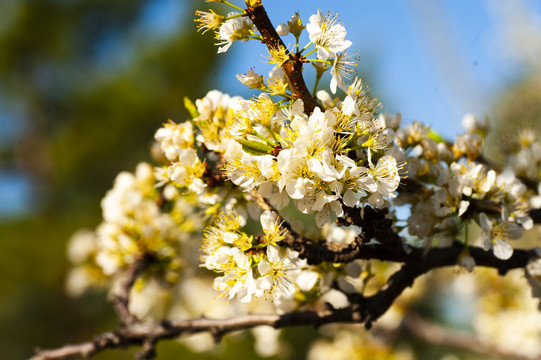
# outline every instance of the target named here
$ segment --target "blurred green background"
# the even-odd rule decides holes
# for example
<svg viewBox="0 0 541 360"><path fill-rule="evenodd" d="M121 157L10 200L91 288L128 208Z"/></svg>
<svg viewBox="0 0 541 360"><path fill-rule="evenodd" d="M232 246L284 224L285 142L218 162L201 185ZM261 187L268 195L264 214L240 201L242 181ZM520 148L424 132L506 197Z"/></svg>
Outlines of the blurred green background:
<svg viewBox="0 0 541 360"><path fill-rule="evenodd" d="M116 322L103 294L90 295L80 299L67 298L63 290L67 266L65 255L66 241L76 229L83 227L94 228L100 221L99 200L110 187L115 176L121 170L132 171L139 161L149 159L149 149L154 132L167 119L184 120L183 96L201 97L209 87L208 80L219 69L211 35L203 37L195 31L193 20L195 4L189 2L138 0L82 0L60 1L51 0L19 1L3 0L0 4L0 182L11 190L1 192L2 214L0 225L0 347L3 359L21 359L29 357L36 346L48 348L91 338L93 334L115 328ZM105 355L103 359L130 358L115 354Z"/></svg>
<svg viewBox="0 0 541 360"><path fill-rule="evenodd" d="M64 344L88 340L97 333L114 329L117 323L104 293L89 294L79 299L68 298L63 291L67 265L65 253L66 242L74 231L82 227L93 228L101 221L99 201L110 187L116 174L123 170L132 171L139 161L150 159L149 151L154 131L169 118L181 122L187 115L182 104L183 97L200 98L210 89L217 87L216 81L223 66L218 60L231 61L229 56L217 56L212 35L196 34L193 16L195 8L208 8L201 1L151 0L35 0L31 1L1 0L0 5L0 350L2 359L24 359L31 355L35 347L54 348ZM497 102L503 125L524 121L531 125L539 124L541 80L526 75L513 82L512 89ZM254 358L254 354L247 335L231 341L244 346L226 346L226 356ZM300 359L313 330L289 331L297 345L290 357ZM158 346L159 359L177 358L187 350L175 342L164 342ZM365 66L382 66L376 56L363 51L364 73L375 78L373 85L381 79ZM97 359L129 359L133 352L121 350L101 353ZM189 358L207 358L216 356L189 354ZM234 79L234 72L245 72L246 68L230 73L228 79ZM250 61L256 64L259 51ZM419 114L404 114L407 119ZM501 132L509 131L507 127L499 127ZM307 19L311 9L302 18ZM429 122L435 119L419 119Z"/></svg>

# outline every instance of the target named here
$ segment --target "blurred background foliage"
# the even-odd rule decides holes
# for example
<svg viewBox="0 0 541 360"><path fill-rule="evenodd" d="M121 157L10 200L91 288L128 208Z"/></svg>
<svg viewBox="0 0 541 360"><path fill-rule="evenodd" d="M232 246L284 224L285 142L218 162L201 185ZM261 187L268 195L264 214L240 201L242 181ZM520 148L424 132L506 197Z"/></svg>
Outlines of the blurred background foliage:
<svg viewBox="0 0 541 360"><path fill-rule="evenodd" d="M490 141L487 145L487 152L491 158L498 162L504 161L504 155L500 148L501 140L509 137L515 135L519 129L530 128L534 130L538 137L541 131L541 59L537 68L532 69L519 79L509 85L508 89L499 96L494 103L494 130L489 139Z"/></svg>
<svg viewBox="0 0 541 360"><path fill-rule="evenodd" d="M51 347L91 338L94 333L114 328L116 323L103 293L70 300L64 295L63 286L67 265L65 257L65 242L78 227L95 227L100 218L99 200L110 187L115 176L121 170L132 170L139 161L149 159L149 149L154 131L169 118L181 121L186 117L182 103L184 95L193 98L204 96L209 85L206 80L214 74L208 70L218 68L212 37L203 37L194 31L193 14L196 8L194 3L157 0L41 0L29 1L3 0L0 7L0 177L2 202L12 202L13 207L4 203L0 226L0 346L4 359L21 359L30 356L35 346ZM16 193L22 186L27 194L22 199ZM125 358L118 354L110 354L102 359ZM23 202L18 213L14 202Z"/></svg>
<svg viewBox="0 0 541 360"><path fill-rule="evenodd" d="M132 171L140 160L149 160L149 151L154 131L169 118L181 122L187 115L182 104L184 95L193 99L203 97L220 68L211 36L202 36L194 31L193 14L200 1L182 2L170 0L35 0L31 1L3 0L0 4L0 204L0 348L4 359L26 359L37 345L48 348L90 339L94 334L116 328L117 322L103 292L90 294L78 299L67 298L63 289L67 266L65 248L67 240L77 228L94 228L100 220L99 200L110 187L116 174L123 170ZM496 100L497 132L502 135L518 124L541 126L541 78L527 74ZM214 358L218 356L255 358L249 334L233 337L211 354L189 354L194 359ZM294 344L287 355L291 359L304 357L308 340L314 334L313 330L287 330ZM158 347L159 359L177 358L188 350L176 342L163 342ZM447 351L412 342L426 358L439 358ZM132 351L116 350L100 354L97 359L131 359ZM424 311L428 318L439 312L428 304ZM497 160L498 135L492 136L491 143Z"/></svg>

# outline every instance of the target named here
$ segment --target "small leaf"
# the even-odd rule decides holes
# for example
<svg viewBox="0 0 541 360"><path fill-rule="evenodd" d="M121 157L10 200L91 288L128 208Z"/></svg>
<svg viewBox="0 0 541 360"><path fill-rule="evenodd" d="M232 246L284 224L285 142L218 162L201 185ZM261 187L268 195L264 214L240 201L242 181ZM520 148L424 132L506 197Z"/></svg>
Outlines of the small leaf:
<svg viewBox="0 0 541 360"><path fill-rule="evenodd" d="M242 145L242 150L251 155L258 156L269 154L274 150L273 147L270 146L264 143L256 141L252 141L244 139L236 139L236 141Z"/></svg>
<svg viewBox="0 0 541 360"><path fill-rule="evenodd" d="M431 129L428 134L428 138L436 142L437 143L442 143L446 142L446 139L440 135L440 134L435 131Z"/></svg>
<svg viewBox="0 0 541 360"><path fill-rule="evenodd" d="M200 115L195 105L188 97L184 97L184 105L190 114L190 115L192 118L196 118L200 116Z"/></svg>

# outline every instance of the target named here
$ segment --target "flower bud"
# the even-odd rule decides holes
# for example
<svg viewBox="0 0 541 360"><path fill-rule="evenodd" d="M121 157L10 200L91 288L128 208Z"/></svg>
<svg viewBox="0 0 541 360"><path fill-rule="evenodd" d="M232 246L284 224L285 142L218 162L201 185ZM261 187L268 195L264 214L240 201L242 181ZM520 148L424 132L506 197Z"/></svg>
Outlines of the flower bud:
<svg viewBox="0 0 541 360"><path fill-rule="evenodd" d="M285 36L289 34L290 33L288 25L284 23L280 23L277 27L276 30L279 36Z"/></svg>
<svg viewBox="0 0 541 360"><path fill-rule="evenodd" d="M245 74L238 74L236 75L238 80L243 84L249 87L250 88L259 89L263 89L264 85L263 80L263 76L258 74L252 69L251 69Z"/></svg>
<svg viewBox="0 0 541 360"><path fill-rule="evenodd" d="M462 121L462 125L468 133L477 133L485 137L490 129L490 122L489 118L485 116L483 120L480 119L474 115L469 113L463 117Z"/></svg>
<svg viewBox="0 0 541 360"><path fill-rule="evenodd" d="M291 18L289 22L287 23L290 34L291 33L297 38L300 36L305 27L306 26L303 26L298 12L296 13Z"/></svg>

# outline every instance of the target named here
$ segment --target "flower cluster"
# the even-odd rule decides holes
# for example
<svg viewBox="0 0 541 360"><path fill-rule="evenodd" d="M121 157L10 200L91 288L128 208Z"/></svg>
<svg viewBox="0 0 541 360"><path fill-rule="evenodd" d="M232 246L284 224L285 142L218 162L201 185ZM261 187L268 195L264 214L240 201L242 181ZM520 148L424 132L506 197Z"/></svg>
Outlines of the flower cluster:
<svg viewBox="0 0 541 360"><path fill-rule="evenodd" d="M162 184L170 180L176 185L180 187L185 187L197 193L201 193L205 187L205 183L201 179L205 169L204 165L199 158L194 148L194 138L192 124L188 122L177 124L170 121L156 132L155 137L161 150L165 155L170 164L169 166L157 169L156 174Z"/></svg>
<svg viewBox="0 0 541 360"><path fill-rule="evenodd" d="M177 188L169 186L160 191L156 188L157 180L154 176L152 166L146 163L140 163L134 174L122 171L115 180L114 186L106 195L102 201L103 221L94 232L87 231L78 233L72 239L69 251L69 258L76 268L68 280L68 287L72 293L81 293L87 285L96 285L124 270L131 264L144 256L152 257L154 266L150 269L151 273L170 282L176 281L182 264L181 255L181 245L194 233L201 230L194 218L194 202L188 197L180 197Z"/></svg>
<svg viewBox="0 0 541 360"><path fill-rule="evenodd" d="M507 136L501 144L501 149L507 156L507 164L519 178L529 181L538 182L538 180L541 176L541 141L536 138L536 132L531 128L525 127L520 130L516 136Z"/></svg>
<svg viewBox="0 0 541 360"><path fill-rule="evenodd" d="M364 99L358 97L352 90L342 104L322 111L317 107L311 115L304 113L302 100L297 100L284 111L276 111L275 107L268 106L261 97L255 101L243 101L243 108L234 115L243 124L237 124L235 150L226 154L225 173L232 182L248 191L255 188L279 210L293 200L298 210L306 214L315 213L318 227L329 221L331 210L338 216L343 215L342 204L353 208L364 199L377 206L389 198L394 198L400 181L401 165L401 150L392 147L394 132L376 118L360 112Z"/></svg>
<svg viewBox="0 0 541 360"><path fill-rule="evenodd" d="M416 122L397 131L397 138L408 154L407 163L408 175L425 186L420 194L402 193L396 204L411 204L411 215L408 220L408 233L422 240L427 247L434 245L447 246L459 236L462 228L467 226L471 219L476 220L483 232L481 241L485 250L492 250L495 256L501 259L508 259L514 251L508 241L518 239L522 236L523 231L533 228L533 222L527 213L526 188L510 169L498 173L479 158L482 151L483 139L488 133L489 127L488 118L481 122L472 115L468 114L463 118L463 123L468 132L457 136L454 144L445 141L428 127ZM471 259L465 253L463 258L467 267L471 268ZM471 241L466 237L465 242Z"/></svg>
<svg viewBox="0 0 541 360"><path fill-rule="evenodd" d="M533 224L527 213L526 189L511 171L496 172L479 159L484 139L490 130L489 121L468 114L463 121L467 133L457 136L454 143L447 142L427 126L416 122L403 127L401 114L378 113L381 104L372 98L362 80L349 75L350 86L344 82L356 64L345 52L350 46L344 26L331 14L324 15L318 10L304 26L298 14L276 29L283 36L294 35L299 56L308 63L310 53L317 53L313 60L319 77L328 66L332 67L330 88L334 94L337 86L346 92L343 98L334 98L324 90L317 91L318 106L308 112L302 99L294 99L285 71L277 57L291 58L287 49L275 50L272 62L276 64L266 78L253 70L237 77L245 86L262 91L260 95L248 100L211 90L204 98L185 103L191 117L190 121L178 124L170 121L156 132L155 139L164 165L154 169L157 186L167 188L173 185L195 200L214 224L206 229L202 249L204 266L221 274L214 285L230 298L237 297L245 302L269 292L278 297L291 296L296 286L285 277L297 264L277 249L285 231L278 220L271 221L268 212L260 216L265 235L253 236L241 231L251 216L257 219L259 211L251 202L253 190L278 210L283 210L291 201L300 213L314 216L317 227L329 229L333 219L344 215L344 206L351 208L369 206L376 208L406 204L410 204L410 215L406 222L410 239L420 241L426 246L446 246L461 236L463 230L473 219L482 228L482 245L501 259L509 258L513 251L508 241L519 238ZM122 202L124 190L114 190L104 200L104 217L107 223L98 229L100 250L96 258L108 275L130 262L136 249L131 236L116 236L118 228L111 226L115 203ZM197 12L199 29L216 31L221 53L237 40L262 39L245 12L231 13L225 16L210 12ZM170 215L160 213L151 199L129 211L136 223ZM150 241L142 248L154 253L174 253L168 248ZM169 227L162 224L152 235L168 243L176 236L163 231ZM420 192L399 191L399 184L407 178L420 187ZM474 265L466 248L459 261L470 269ZM298 41L305 29L311 42L301 50ZM534 146L524 135L521 145ZM313 51L304 54L313 45ZM119 189L130 186L118 185Z"/></svg>
<svg viewBox="0 0 541 360"><path fill-rule="evenodd" d="M203 253L202 259L204 267L224 274L214 280L214 287L232 300L236 295L241 302L250 302L253 297L260 297L266 294L271 294L275 298L292 295L295 291L291 273L298 269L296 253L290 252L283 256L276 244L284 238L276 213L266 211L262 214L260 220L265 235L257 240L241 231L241 221L236 213L224 213L220 214L213 225L205 230L202 249Z"/></svg>

